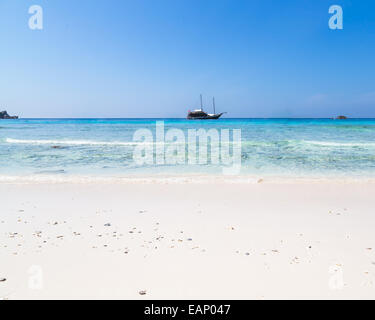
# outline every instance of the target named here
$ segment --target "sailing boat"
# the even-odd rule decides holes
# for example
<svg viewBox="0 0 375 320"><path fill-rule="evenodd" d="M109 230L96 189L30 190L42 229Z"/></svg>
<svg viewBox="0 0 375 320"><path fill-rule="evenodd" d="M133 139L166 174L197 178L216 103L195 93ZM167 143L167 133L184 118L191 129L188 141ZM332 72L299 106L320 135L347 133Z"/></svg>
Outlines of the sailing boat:
<svg viewBox="0 0 375 320"><path fill-rule="evenodd" d="M214 112L213 114L209 114L203 111L203 108L202 95L200 95L201 108L196 110L191 111L189 110L187 117L188 120L215 120L220 118L224 113L222 113L216 114L215 109L215 98L213 98L213 106Z"/></svg>

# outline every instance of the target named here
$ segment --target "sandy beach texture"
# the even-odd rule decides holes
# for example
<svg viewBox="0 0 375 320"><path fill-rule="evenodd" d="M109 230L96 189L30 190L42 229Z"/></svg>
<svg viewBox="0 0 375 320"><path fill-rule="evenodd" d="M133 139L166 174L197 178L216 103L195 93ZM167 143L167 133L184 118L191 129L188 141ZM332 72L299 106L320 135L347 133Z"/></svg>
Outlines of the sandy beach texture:
<svg viewBox="0 0 375 320"><path fill-rule="evenodd" d="M375 196L375 184L363 182L350 183L330 182L269 183L265 181L257 184L241 183L170 183L166 184L122 183L58 183L0 184L1 203L0 226L0 299L6 299L197 299L318 299L375 298Z"/></svg>

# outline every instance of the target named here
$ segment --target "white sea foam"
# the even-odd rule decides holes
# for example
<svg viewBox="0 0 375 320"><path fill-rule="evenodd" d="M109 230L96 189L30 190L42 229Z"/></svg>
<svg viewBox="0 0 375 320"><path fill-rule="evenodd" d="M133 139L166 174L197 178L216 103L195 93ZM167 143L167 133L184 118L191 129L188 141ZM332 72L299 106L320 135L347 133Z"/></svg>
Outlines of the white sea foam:
<svg viewBox="0 0 375 320"><path fill-rule="evenodd" d="M276 176L256 176L252 175L238 176L195 175L173 176L156 176L150 177L134 176L110 177L96 176L70 175L64 176L63 175L23 175L22 176L0 175L0 183L21 184L42 184L46 183L57 184L63 183L80 184L143 184L216 184L220 183L231 184L267 184L314 183L375 183L375 178L369 177L331 177L327 176L305 177L296 177L290 176L286 177Z"/></svg>
<svg viewBox="0 0 375 320"><path fill-rule="evenodd" d="M43 140L21 139L6 138L5 143L16 144L46 145L65 145L78 146L82 145L115 146L134 146L145 142L132 142L110 141L104 141L82 140ZM329 147L375 147L375 143L368 142L364 143L356 142L343 142L321 141L308 141L306 140L301 142L304 143L318 146ZM253 141L243 141L244 145L250 144L251 145L268 145L272 144L271 142ZM287 143L292 141L284 141Z"/></svg>
<svg viewBox="0 0 375 320"><path fill-rule="evenodd" d="M74 146L85 145L98 145L119 146L131 146L139 144L135 142L131 142L109 141L102 141L80 140L28 140L7 138L4 140L8 143L15 144L21 144L44 145L70 145Z"/></svg>
<svg viewBox="0 0 375 320"><path fill-rule="evenodd" d="M82 140L40 140L24 139L20 139L6 138L5 141L6 143L15 144L39 145L59 145L82 146L86 145L90 146L129 146L144 145L142 144L149 145L158 145L163 143L163 142L131 142L111 141L104 141ZM178 144L175 142L164 142L164 144L166 145L174 143L174 145Z"/></svg>
<svg viewBox="0 0 375 320"><path fill-rule="evenodd" d="M304 141L305 143L319 146L330 147L375 147L375 143L371 143L349 142L339 142L319 141Z"/></svg>

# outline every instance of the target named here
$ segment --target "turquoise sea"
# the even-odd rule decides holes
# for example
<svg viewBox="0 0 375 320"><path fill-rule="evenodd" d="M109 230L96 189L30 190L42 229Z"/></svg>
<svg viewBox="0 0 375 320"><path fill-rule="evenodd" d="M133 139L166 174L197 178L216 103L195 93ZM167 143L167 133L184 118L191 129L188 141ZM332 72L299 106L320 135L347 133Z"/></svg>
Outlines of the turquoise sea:
<svg viewBox="0 0 375 320"><path fill-rule="evenodd" d="M133 160L133 152L134 148L133 135L137 129L149 129L154 132L156 121L164 121L165 131L172 128L181 129L187 134L187 129L241 129L242 141L241 164L240 176L270 177L342 177L371 178L375 177L375 119L334 120L330 119L222 119L215 121L190 121L182 119L22 119L20 120L0 120L0 177L7 177L72 177L77 176L100 177L131 177L138 176L147 177L170 176L217 175L222 173L221 166L209 164L199 165L180 164L176 165L137 165Z"/></svg>

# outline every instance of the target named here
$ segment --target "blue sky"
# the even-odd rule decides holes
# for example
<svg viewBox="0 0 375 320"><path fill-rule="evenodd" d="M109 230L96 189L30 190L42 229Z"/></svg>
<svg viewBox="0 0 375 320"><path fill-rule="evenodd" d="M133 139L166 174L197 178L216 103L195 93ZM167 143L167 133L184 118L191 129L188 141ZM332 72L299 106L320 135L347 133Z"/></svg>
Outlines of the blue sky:
<svg viewBox="0 0 375 320"><path fill-rule="evenodd" d="M187 110L199 106L199 94L203 93L209 112L212 96L216 97L218 111L228 111L228 117L331 117L342 113L352 117L375 117L375 2L371 0L281 0L121 0L96 1L88 0L0 0L0 108L25 117L185 117ZM30 30L28 26L28 8L35 4L42 6L44 13L44 27L42 31ZM328 25L329 16L328 9L332 4L342 5L344 12L344 30L330 30Z"/></svg>

